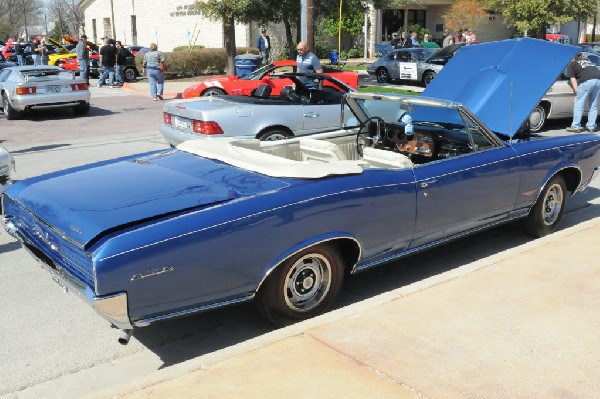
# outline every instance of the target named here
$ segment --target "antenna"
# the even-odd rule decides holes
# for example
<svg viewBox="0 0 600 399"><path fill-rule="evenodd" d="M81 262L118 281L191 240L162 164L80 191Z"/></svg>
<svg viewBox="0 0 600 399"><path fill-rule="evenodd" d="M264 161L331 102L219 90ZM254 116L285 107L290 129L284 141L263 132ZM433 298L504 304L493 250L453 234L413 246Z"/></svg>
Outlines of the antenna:
<svg viewBox="0 0 600 399"><path fill-rule="evenodd" d="M510 125L509 126L511 134L510 138L510 142L512 143L513 137L515 135L512 135L513 129L513 81L510 82L509 104L509 121Z"/></svg>

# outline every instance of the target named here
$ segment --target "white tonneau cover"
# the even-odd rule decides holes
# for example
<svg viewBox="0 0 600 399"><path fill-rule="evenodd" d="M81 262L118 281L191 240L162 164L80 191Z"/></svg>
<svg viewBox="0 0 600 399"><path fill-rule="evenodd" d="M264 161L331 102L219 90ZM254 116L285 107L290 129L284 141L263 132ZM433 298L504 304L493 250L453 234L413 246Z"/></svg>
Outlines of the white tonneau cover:
<svg viewBox="0 0 600 399"><path fill-rule="evenodd" d="M342 175L362 173L364 162L355 160L337 160L329 162L321 162L306 160L301 161L289 159L260 151L260 144L270 146L271 142L264 142L256 143L256 149L250 148L249 143L256 140L241 140L221 138L214 140L189 140L178 145L176 149L207 158L221 161L236 167L274 177L300 178L313 179L336 175ZM287 139L279 145L286 145Z"/></svg>

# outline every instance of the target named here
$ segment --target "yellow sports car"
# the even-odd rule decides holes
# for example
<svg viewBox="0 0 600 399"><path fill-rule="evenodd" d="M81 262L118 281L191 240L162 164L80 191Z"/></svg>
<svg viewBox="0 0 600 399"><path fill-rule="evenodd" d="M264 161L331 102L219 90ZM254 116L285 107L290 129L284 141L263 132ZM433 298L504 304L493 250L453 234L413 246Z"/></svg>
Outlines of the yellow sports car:
<svg viewBox="0 0 600 399"><path fill-rule="evenodd" d="M54 47L54 52L49 54L49 58L48 63L50 65L58 65L59 61L67 58L76 57L76 53L71 51L66 48L61 44L55 40L49 37L46 37L46 42L51 43Z"/></svg>

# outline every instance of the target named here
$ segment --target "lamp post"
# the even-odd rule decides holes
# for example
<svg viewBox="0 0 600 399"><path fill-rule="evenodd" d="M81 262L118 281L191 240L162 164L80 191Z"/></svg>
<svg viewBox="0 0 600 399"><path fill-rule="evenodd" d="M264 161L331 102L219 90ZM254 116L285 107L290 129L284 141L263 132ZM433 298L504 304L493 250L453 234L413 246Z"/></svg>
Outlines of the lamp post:
<svg viewBox="0 0 600 399"><path fill-rule="evenodd" d="M25 0L22 0L23 7L23 11L25 30L25 39L28 43L29 40L27 24L26 15L26 7Z"/></svg>

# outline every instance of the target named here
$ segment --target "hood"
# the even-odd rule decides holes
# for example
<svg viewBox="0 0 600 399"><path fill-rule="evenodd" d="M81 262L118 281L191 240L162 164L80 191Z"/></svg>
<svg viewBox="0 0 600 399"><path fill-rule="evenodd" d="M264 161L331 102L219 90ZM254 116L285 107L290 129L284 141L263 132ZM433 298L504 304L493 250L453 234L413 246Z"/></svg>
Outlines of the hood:
<svg viewBox="0 0 600 399"><path fill-rule="evenodd" d="M493 131L510 137L514 136L531 112L579 49L575 47L531 38L522 38L465 46L456 54L425 89L423 95L462 103Z"/></svg>
<svg viewBox="0 0 600 399"><path fill-rule="evenodd" d="M247 196L252 196L282 188L287 185L276 179L257 174L187 153L173 150L141 158L107 162L19 182L11 188L10 196L14 197L40 218L83 247L96 237L106 231L175 213Z"/></svg>
<svg viewBox="0 0 600 399"><path fill-rule="evenodd" d="M425 62L434 63L438 63L442 60L447 61L447 59L453 56L459 49L465 45L465 43L457 43L445 47L436 52L429 57Z"/></svg>
<svg viewBox="0 0 600 399"><path fill-rule="evenodd" d="M198 120L198 116L197 112L210 112L223 110L229 108L239 109L242 108L251 107L252 105L247 98L243 98L240 102L235 101L241 96L209 96L199 98L187 99L180 101L165 102L164 111L175 115L191 117Z"/></svg>

